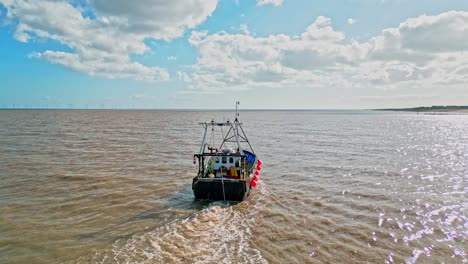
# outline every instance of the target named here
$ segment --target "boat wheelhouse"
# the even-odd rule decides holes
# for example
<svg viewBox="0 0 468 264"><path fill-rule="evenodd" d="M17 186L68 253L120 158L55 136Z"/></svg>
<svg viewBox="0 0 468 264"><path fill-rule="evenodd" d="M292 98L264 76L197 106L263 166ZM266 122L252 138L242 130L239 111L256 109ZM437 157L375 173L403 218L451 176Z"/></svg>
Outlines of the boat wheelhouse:
<svg viewBox="0 0 468 264"><path fill-rule="evenodd" d="M252 187L256 186L258 179L258 172L260 168L261 161L258 161L256 168L254 165L258 160L242 127L242 123L238 121L237 107L238 101L236 104L236 117L234 121L216 122L213 120L210 122L200 123L204 128L204 134L199 153L194 155L194 163L198 163L198 174L193 178L192 187L196 199L222 200L235 201L241 201L247 198ZM220 132L223 139L220 145L215 145L214 139L217 132ZM223 134L224 128L228 131L226 135ZM208 140L206 136L212 132Z"/></svg>

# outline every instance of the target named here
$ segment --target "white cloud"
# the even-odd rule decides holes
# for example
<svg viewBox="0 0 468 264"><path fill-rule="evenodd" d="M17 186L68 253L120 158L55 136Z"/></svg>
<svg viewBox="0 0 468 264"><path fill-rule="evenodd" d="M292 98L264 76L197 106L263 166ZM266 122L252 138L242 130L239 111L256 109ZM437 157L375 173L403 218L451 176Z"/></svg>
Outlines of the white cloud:
<svg viewBox="0 0 468 264"><path fill-rule="evenodd" d="M155 39L170 40L181 36L185 30L193 28L210 16L216 7L218 0L175 0L171 1L159 0L141 0L138 5L133 2L124 0L95 0L87 1L84 7L71 4L64 0L44 0L40 1L18 0L0 0L7 9L7 20L16 21L15 39L22 42L28 42L34 39L47 39L56 41L68 47L71 51L50 50L40 53L35 53L33 57L43 59L52 63L60 64L79 72L110 78L131 78L150 81L165 80L170 79L167 70L157 67L149 67L131 60L131 55L140 55L150 50L144 43L145 39ZM93 13L93 19L83 15L84 11Z"/></svg>
<svg viewBox="0 0 468 264"><path fill-rule="evenodd" d="M193 31L189 42L198 49L199 57L190 74L184 75L184 79L189 83L191 88L209 92L225 89L249 89L257 87L341 87L378 88L385 89L421 87L447 87L465 85L468 80L468 31L468 12L457 12L453 11L434 16L422 16L406 20L396 28L384 29L382 33L364 42L347 42L344 34L334 29L329 18L319 17L298 38L280 34L259 38L246 34L232 34L220 33L209 35L205 32Z"/></svg>
<svg viewBox="0 0 468 264"><path fill-rule="evenodd" d="M312 25L311 24L301 36L303 40L307 40L321 42L337 42L342 40L346 37L343 33L335 31L331 26L331 19L321 16L319 16Z"/></svg>
<svg viewBox="0 0 468 264"><path fill-rule="evenodd" d="M284 0L257 0L257 5L261 6L266 5L281 6L283 4Z"/></svg>
<svg viewBox="0 0 468 264"><path fill-rule="evenodd" d="M177 59L177 57L175 56L171 56L167 57L167 60L172 61L178 60Z"/></svg>
<svg viewBox="0 0 468 264"><path fill-rule="evenodd" d="M170 40L177 37L181 36L187 28L192 28L204 21L214 10L217 4L217 0L174 0L170 1L164 0L139 0L137 5L134 1L122 0L91 0L92 5L96 13L101 17L116 21L123 31L132 34L141 34L158 39Z"/></svg>
<svg viewBox="0 0 468 264"><path fill-rule="evenodd" d="M136 62L132 62L128 61L120 62L114 58L84 58L77 54L64 52L52 51L44 51L46 52L33 54L31 57L40 58L52 63L64 65L73 70L86 73L92 76L100 76L113 79L114 78L133 78L139 80L149 81L166 80L169 78L167 71L161 68L155 67L148 67Z"/></svg>
<svg viewBox="0 0 468 264"><path fill-rule="evenodd" d="M188 74L184 72L178 71L177 73L179 80L186 82L189 82L191 80Z"/></svg>
<svg viewBox="0 0 468 264"><path fill-rule="evenodd" d="M244 24L241 24L239 28L241 32L247 35L250 35L251 33L248 28L248 25Z"/></svg>
<svg viewBox="0 0 468 264"><path fill-rule="evenodd" d="M468 51L468 12L460 12L452 11L435 16L426 16L426 15L410 19L400 24L398 31L390 31L394 38L398 39L403 49L417 50L427 52L443 52Z"/></svg>
<svg viewBox="0 0 468 264"><path fill-rule="evenodd" d="M355 24L356 22L356 20L352 18L348 18L347 21L348 24L351 25Z"/></svg>

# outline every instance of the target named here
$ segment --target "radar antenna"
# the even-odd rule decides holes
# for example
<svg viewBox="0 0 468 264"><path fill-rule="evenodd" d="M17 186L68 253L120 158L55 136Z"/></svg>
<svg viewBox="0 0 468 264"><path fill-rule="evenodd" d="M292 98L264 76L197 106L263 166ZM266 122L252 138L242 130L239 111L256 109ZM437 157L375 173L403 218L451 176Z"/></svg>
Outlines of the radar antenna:
<svg viewBox="0 0 468 264"><path fill-rule="evenodd" d="M237 122L239 114L238 111L238 105L241 103L238 101L236 101L236 115L235 119Z"/></svg>

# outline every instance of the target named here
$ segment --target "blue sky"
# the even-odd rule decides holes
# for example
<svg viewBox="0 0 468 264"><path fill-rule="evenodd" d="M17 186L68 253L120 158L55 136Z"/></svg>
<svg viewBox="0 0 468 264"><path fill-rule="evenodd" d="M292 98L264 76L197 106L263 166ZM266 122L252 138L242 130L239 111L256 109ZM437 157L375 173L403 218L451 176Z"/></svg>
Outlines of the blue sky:
<svg viewBox="0 0 468 264"><path fill-rule="evenodd" d="M468 88L466 84L468 71L468 1L406 1L392 0L372 1L368 0L326 1L278 0L176 0L169 2L161 0L144 0L136 2L103 0L43 1L13 0L0 0L0 106L12 107L107 108L231 108L235 100L240 100L244 108L289 108L293 109L405 107L419 105L446 104L468 104Z"/></svg>

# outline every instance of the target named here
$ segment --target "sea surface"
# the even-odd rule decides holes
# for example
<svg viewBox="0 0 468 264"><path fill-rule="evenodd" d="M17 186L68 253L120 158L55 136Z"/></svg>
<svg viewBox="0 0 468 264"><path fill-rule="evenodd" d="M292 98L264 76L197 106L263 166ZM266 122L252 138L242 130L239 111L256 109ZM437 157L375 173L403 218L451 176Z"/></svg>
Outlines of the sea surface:
<svg viewBox="0 0 468 264"><path fill-rule="evenodd" d="M241 111L240 118L255 151L263 162L259 185L245 202L237 203L195 201L191 189L192 177L197 173L197 165L193 165L193 154L199 150L203 129L197 122L234 118L234 112L198 111L80 110L1 110L0 115L0 263L429 263L468 263L468 115L437 115L368 111Z"/></svg>

